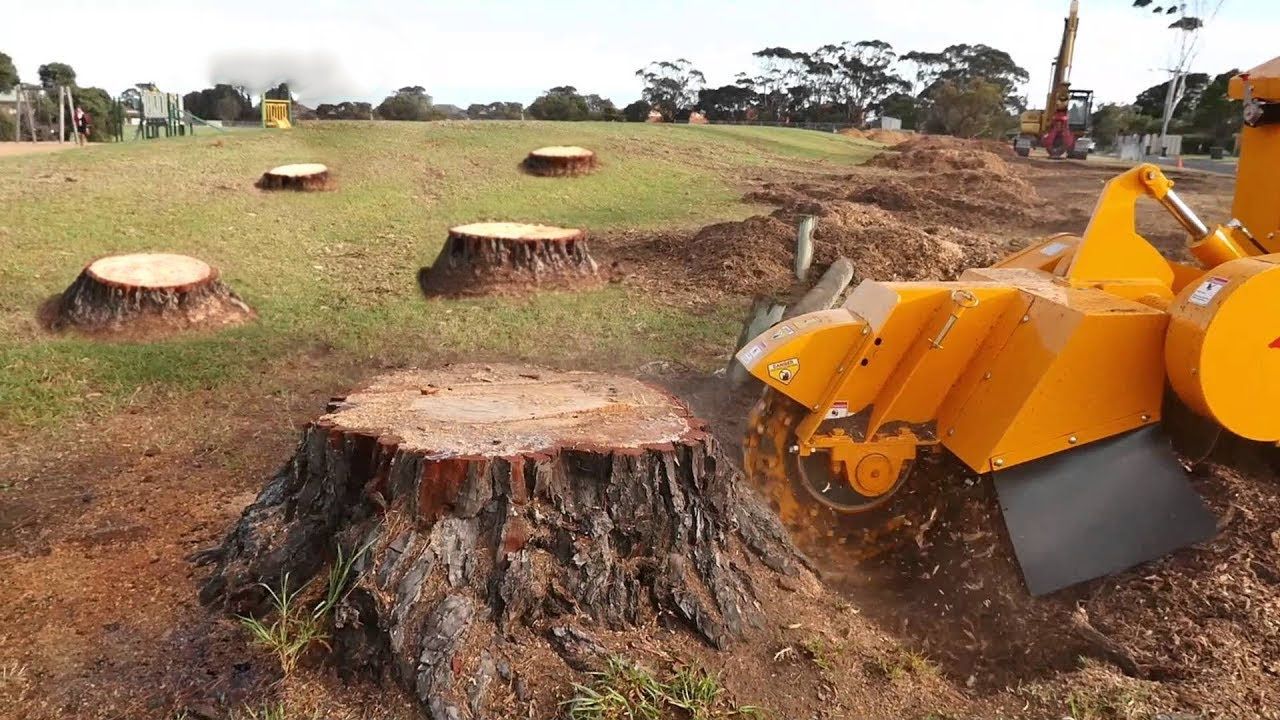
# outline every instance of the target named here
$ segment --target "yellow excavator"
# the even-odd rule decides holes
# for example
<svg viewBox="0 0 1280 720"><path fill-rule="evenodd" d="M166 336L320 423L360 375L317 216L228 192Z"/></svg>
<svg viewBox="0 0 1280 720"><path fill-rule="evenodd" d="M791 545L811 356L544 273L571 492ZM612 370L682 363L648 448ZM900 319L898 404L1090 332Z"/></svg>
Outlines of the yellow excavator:
<svg viewBox="0 0 1280 720"><path fill-rule="evenodd" d="M872 510L893 496L921 451L948 451L973 472L992 475L1009 536L1029 591L1038 595L1121 570L1214 536L1216 520L1191 486L1168 441L1165 420L1180 412L1253 441L1280 442L1280 172L1280 57L1230 80L1229 94L1243 102L1244 119L1232 221L1210 228L1186 205L1157 165L1141 164L1107 182L1083 234L1050 236L987 268L967 270L953 282L860 282L840 308L804 314L775 326L744 345L735 357L768 387L751 417L745 450L748 474L771 492L784 520L793 527L812 527L826 518ZM1186 229L1192 265L1168 260L1135 230L1135 204L1144 198L1156 201Z"/></svg>
<svg viewBox="0 0 1280 720"><path fill-rule="evenodd" d="M1065 156L1074 159L1086 159L1094 141L1089 136L1092 126L1092 90L1071 89L1070 75L1079 23L1078 12L1078 0L1072 0L1064 25L1059 50L1053 65L1051 82L1044 109L1034 109L1023 112L1019 118L1019 133L1013 144L1015 153L1023 157L1029 156L1033 147L1037 145L1043 146L1051 158L1058 159Z"/></svg>

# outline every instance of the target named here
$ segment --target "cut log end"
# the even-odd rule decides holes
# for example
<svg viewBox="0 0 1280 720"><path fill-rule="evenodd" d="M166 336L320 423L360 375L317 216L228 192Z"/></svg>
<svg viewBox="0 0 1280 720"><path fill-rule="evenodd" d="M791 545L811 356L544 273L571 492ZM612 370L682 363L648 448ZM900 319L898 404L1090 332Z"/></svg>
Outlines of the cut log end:
<svg viewBox="0 0 1280 720"><path fill-rule="evenodd" d="M592 151L578 146L551 146L537 149L529 153L523 164L526 172L536 175L548 176L581 175L593 171L598 165L596 154Z"/></svg>
<svg viewBox="0 0 1280 720"><path fill-rule="evenodd" d="M327 166L317 163L303 163L279 166L272 169L262 175L256 186L263 190L282 190L313 191L330 189L330 174Z"/></svg>
<svg viewBox="0 0 1280 720"><path fill-rule="evenodd" d="M590 254L584 230L522 223L490 222L464 225L452 228L434 264L419 271L419 284L427 296L451 296L519 294L541 289L570 290L595 287L603 283L596 263Z"/></svg>
<svg viewBox="0 0 1280 720"><path fill-rule="evenodd" d="M651 624L661 620L716 647L726 647L762 624L761 607L781 572L817 588L773 516L763 510L723 456L703 423L667 392L624 377L519 366L456 365L433 371L402 371L375 380L367 387L332 403L329 412L306 428L294 459L274 477L218 548L201 556L217 566L201 592L202 599L245 613L261 606L264 591L258 583L303 582L321 572L337 546L366 550L354 564L352 589L335 612L334 660L342 669L392 673L435 717L496 716L484 695L476 697L469 681L488 663L512 663L523 656L559 654L570 667L580 667L592 637L577 624L653 638ZM560 687L564 679L541 673L521 680Z"/></svg>
<svg viewBox="0 0 1280 720"><path fill-rule="evenodd" d="M218 327L242 322L253 317L253 311L219 279L217 271L206 263L193 257L163 253L139 253L100 258L87 265L72 285L42 309L43 318L51 330L73 329L89 333L120 333L139 336L163 335L187 329Z"/></svg>

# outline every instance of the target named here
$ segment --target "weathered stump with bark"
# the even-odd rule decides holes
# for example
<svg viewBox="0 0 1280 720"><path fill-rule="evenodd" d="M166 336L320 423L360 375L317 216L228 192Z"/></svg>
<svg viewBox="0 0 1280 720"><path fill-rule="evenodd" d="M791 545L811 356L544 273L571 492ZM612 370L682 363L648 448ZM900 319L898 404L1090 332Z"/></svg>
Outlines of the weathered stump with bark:
<svg viewBox="0 0 1280 720"><path fill-rule="evenodd" d="M70 287L45 307L46 321L52 330L73 328L90 333L120 331L144 334L235 324L253 318L253 312L230 288L220 281L218 271L201 260L187 256L162 253L139 253L100 258L87 265Z"/></svg>
<svg viewBox="0 0 1280 720"><path fill-rule="evenodd" d="M279 166L272 169L263 174L256 184L259 189L266 190L284 190L311 191L328 189L330 185L330 174L327 166L317 163L302 163Z"/></svg>
<svg viewBox="0 0 1280 720"><path fill-rule="evenodd" d="M537 149L529 153L523 164L525 171L531 174L543 176L581 175L592 172L598 165L596 156L593 151L578 146L551 146Z"/></svg>
<svg viewBox="0 0 1280 720"><path fill-rule="evenodd" d="M418 276L420 287L427 296L451 296L519 293L537 289L579 289L597 286L603 282L596 263L589 253L585 230L519 223L492 222L468 224L451 228L446 241L432 266L420 269Z"/></svg>
<svg viewBox="0 0 1280 720"><path fill-rule="evenodd" d="M766 511L721 454L707 427L666 391L624 377L516 366L456 365L433 371L404 370L375 379L368 387L331 403L330 412L306 427L294 458L273 478L218 547L202 556L217 567L201 591L202 600L242 613L261 610L265 584L278 587L287 572L294 587L319 573L340 545L349 553L367 547L354 564L352 589L336 610L332 661L345 671L389 673L420 700L432 718L494 717L493 697L563 691L570 668L589 668L603 650L591 633L633 631L652 638L650 624L661 621L684 631L673 637L694 637L721 649L761 622L760 592L782 582L813 582L773 515Z"/></svg>

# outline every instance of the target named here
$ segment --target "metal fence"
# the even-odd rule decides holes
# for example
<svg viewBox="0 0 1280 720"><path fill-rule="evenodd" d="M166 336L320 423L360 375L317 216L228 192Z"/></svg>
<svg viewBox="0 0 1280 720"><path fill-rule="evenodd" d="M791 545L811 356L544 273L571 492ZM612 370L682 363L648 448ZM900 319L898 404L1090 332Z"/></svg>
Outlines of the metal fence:
<svg viewBox="0 0 1280 720"><path fill-rule="evenodd" d="M834 133L844 129L859 127L852 123L818 122L786 122L753 120L749 121L719 120L710 120L707 124L718 125L733 125L779 127L803 129L830 133Z"/></svg>

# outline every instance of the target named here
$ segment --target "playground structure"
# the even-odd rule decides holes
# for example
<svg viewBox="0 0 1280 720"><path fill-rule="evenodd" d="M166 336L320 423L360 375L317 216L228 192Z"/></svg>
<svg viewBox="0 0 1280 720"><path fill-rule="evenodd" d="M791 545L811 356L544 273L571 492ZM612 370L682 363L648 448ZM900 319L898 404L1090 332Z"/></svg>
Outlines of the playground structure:
<svg viewBox="0 0 1280 720"><path fill-rule="evenodd" d="M24 126L32 143L41 141L40 132L42 124L46 133L52 126L52 122L49 118L47 106L39 101L49 94L39 86L19 84L15 89L16 104L15 109L15 140L20 142L23 138ZM66 129L68 117L74 114L75 105L70 87L60 86L56 88L57 104L57 132L56 141L60 144L67 141ZM81 138L73 122L70 122L71 130L77 145L88 140ZM36 123L36 109L39 105L42 109L44 124Z"/></svg>
<svg viewBox="0 0 1280 720"><path fill-rule="evenodd" d="M291 129L293 122L292 100L286 99L268 99L265 94L261 97L262 119L262 127L267 128Z"/></svg>
<svg viewBox="0 0 1280 720"><path fill-rule="evenodd" d="M182 96L174 93L167 93L154 89L142 89L140 97L140 106L141 114L135 135L135 139L139 137L150 139L159 137L162 130L165 137L185 134L194 130L185 122Z"/></svg>

